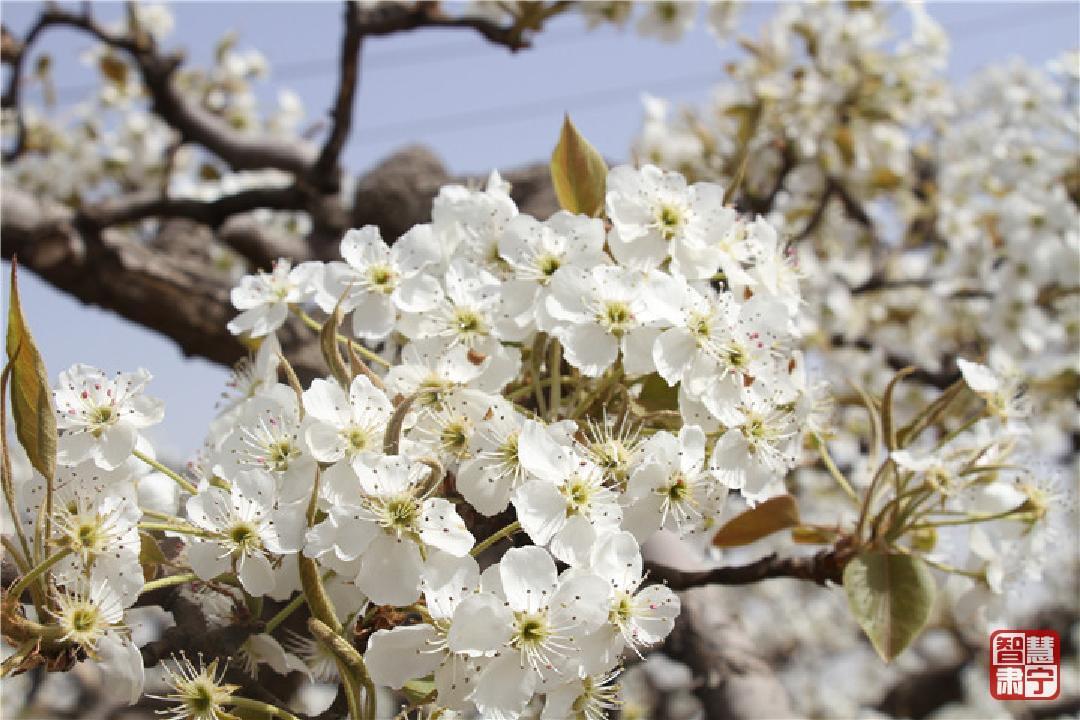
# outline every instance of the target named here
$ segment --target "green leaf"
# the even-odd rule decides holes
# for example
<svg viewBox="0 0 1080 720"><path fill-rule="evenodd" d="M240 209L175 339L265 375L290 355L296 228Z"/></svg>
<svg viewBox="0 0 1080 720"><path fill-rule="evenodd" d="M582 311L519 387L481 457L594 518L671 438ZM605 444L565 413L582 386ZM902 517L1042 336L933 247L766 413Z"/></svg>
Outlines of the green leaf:
<svg viewBox="0 0 1080 720"><path fill-rule="evenodd" d="M646 410L652 412L670 410L676 410L678 406L678 392L677 387L668 385L666 381L657 374L653 373L643 381L641 391L637 399L637 403Z"/></svg>
<svg viewBox="0 0 1080 720"><path fill-rule="evenodd" d="M798 510L795 499L790 495L781 495L769 499L735 517L720 528L711 543L717 547L735 547L749 544L781 530L798 526L800 522Z"/></svg>
<svg viewBox="0 0 1080 720"><path fill-rule="evenodd" d="M53 397L45 365L31 334L22 312L17 283L17 261L11 262L11 283L6 341L6 350L11 369L10 380L11 406L17 437L27 453L32 465L48 480L54 479L56 470L57 438L56 415L53 404Z"/></svg>
<svg viewBox="0 0 1080 720"><path fill-rule="evenodd" d="M793 542L800 544L830 545L836 542L839 532L818 526L801 525L791 528L791 538Z"/></svg>
<svg viewBox="0 0 1080 720"><path fill-rule="evenodd" d="M41 83L44 102L49 108L54 107L57 101L55 84L53 80L51 55L43 54L36 59L33 76Z"/></svg>
<svg viewBox="0 0 1080 720"><path fill-rule="evenodd" d="M115 85L121 88L126 87L128 78L128 65L119 57L115 54L110 52L105 52L99 59L99 69L103 76Z"/></svg>
<svg viewBox="0 0 1080 720"><path fill-rule="evenodd" d="M416 679L406 682L402 689L409 701L415 704L421 704L425 701L429 701L433 697L436 690L435 685L433 680L425 679Z"/></svg>
<svg viewBox="0 0 1080 720"><path fill-rule="evenodd" d="M168 561L157 542L149 533L144 532L140 532L140 545L139 562L142 567L145 581L149 581L156 577L157 569Z"/></svg>
<svg viewBox="0 0 1080 720"><path fill-rule="evenodd" d="M935 599L936 587L932 576L926 565L916 556L867 552L854 558L846 565L843 575L843 583L851 611L878 653L886 661L890 661L901 653L920 633L928 620Z"/></svg>
<svg viewBox="0 0 1080 720"><path fill-rule="evenodd" d="M562 208L570 212L596 217L602 213L604 205L607 169L605 161L595 148L580 134L567 115L564 120L559 140L551 157L550 170L557 197Z"/></svg>

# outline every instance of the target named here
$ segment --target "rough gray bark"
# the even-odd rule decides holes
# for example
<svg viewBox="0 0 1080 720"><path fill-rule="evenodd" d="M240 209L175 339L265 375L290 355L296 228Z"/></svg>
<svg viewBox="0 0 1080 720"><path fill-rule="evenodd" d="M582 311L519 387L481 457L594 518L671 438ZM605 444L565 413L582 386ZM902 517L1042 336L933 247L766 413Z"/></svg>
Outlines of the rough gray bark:
<svg viewBox="0 0 1080 720"><path fill-rule="evenodd" d="M752 640L736 625L725 611L722 588L715 585L691 588L680 593L682 608L674 630L665 643L664 652L690 667L700 684L694 691L703 704L706 720L778 720L797 717L790 706L786 691L764 659L757 653ZM644 547L645 561L654 566L663 566L684 572L696 572L706 570L702 564L693 560L697 552L671 534L662 531Z"/></svg>
<svg viewBox="0 0 1080 720"><path fill-rule="evenodd" d="M299 241L275 234L244 213L230 216L215 229L191 219L162 220L154 236L143 242L99 219L105 211L95 206L77 211L8 186L3 190L0 218L3 258L14 258L60 290L81 300L113 311L174 340L183 352L229 366L247 353L225 326L236 313L228 299L233 280L213 267L208 250L214 238L261 267L282 256L297 261L336 256L338 242L346 229L375 223L390 242L413 225L430 220L431 201L441 185L454 181L478 183L481 179L451 178L440 162L426 149L414 147L393 155L358 182L352 216L332 210L341 204L325 202L331 209L320 214L316 233ZM525 211L546 217L556 208L546 165L534 165L506 174L514 186L514 195ZM296 322L287 324L280 335L281 343L300 374L309 378L324 371L313 334ZM119 212L116 200L111 200L107 212Z"/></svg>

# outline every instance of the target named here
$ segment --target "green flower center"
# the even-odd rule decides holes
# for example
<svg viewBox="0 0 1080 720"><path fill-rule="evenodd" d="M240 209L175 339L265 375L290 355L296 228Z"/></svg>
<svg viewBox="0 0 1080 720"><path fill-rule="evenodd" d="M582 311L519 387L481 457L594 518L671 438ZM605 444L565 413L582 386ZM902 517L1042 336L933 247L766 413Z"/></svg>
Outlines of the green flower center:
<svg viewBox="0 0 1080 720"><path fill-rule="evenodd" d="M458 456L462 456L467 452L468 440L468 428L465 421L455 421L446 425L442 430L440 434L440 441L442 446L448 453Z"/></svg>
<svg viewBox="0 0 1080 720"><path fill-rule="evenodd" d="M77 544L81 549L90 550L97 548L101 540L98 524L88 522L79 525L74 535Z"/></svg>
<svg viewBox="0 0 1080 720"><path fill-rule="evenodd" d="M418 388L419 396L417 400L418 405L429 406L437 406L442 405L445 393L449 390L451 384L434 375L427 378L420 383Z"/></svg>
<svg viewBox="0 0 1080 720"><path fill-rule="evenodd" d="M480 334L483 330L483 325L481 317L474 311L468 308L456 308L454 312L453 323L457 331L462 334Z"/></svg>
<svg viewBox="0 0 1080 720"><path fill-rule="evenodd" d="M505 464L515 466L519 464L519 433L515 432L508 436L498 450L498 454L501 460Z"/></svg>
<svg viewBox="0 0 1080 720"><path fill-rule="evenodd" d="M78 633L86 633L91 631L98 625L98 613L92 608L89 607L76 609L72 614L70 620L72 629Z"/></svg>
<svg viewBox="0 0 1080 720"><path fill-rule="evenodd" d="M683 217L681 211L677 208L671 205L665 204L660 207L657 217L657 222L661 234L664 239L669 241L675 237L679 230L683 222ZM675 10L673 6L670 9L672 19L674 16ZM675 5L672 3L665 3L662 5Z"/></svg>
<svg viewBox="0 0 1080 720"><path fill-rule="evenodd" d="M419 511L415 500L410 496L404 496L385 501L382 514L382 524L388 529L398 533L411 532L415 530L415 526Z"/></svg>
<svg viewBox="0 0 1080 720"><path fill-rule="evenodd" d="M702 314L696 313L690 317L688 324L688 328L691 334L698 340L704 340L709 338L710 334L710 327L709 316Z"/></svg>
<svg viewBox="0 0 1080 720"><path fill-rule="evenodd" d="M98 425L105 425L113 422L116 418L116 414L114 408L110 406L101 406L93 409L90 414L91 423Z"/></svg>
<svg viewBox="0 0 1080 720"><path fill-rule="evenodd" d="M298 449L294 447L288 439L283 439L272 443L267 447L269 463L274 471L284 471L288 469L289 463L292 458L300 454Z"/></svg>
<svg viewBox="0 0 1080 720"><path fill-rule="evenodd" d="M750 439L759 440L764 439L766 435L766 428L765 424L761 418L753 418L743 425L745 436Z"/></svg>
<svg viewBox="0 0 1080 720"><path fill-rule="evenodd" d="M212 708L216 707L220 699L218 696L218 688L203 682L193 682L187 689L187 695L185 699L185 703L192 712L195 717L200 717L208 714Z"/></svg>
<svg viewBox="0 0 1080 720"><path fill-rule="evenodd" d="M370 446L371 442L370 434L365 429L359 428L352 428L347 433L347 441L349 446L349 450L354 453L364 451Z"/></svg>
<svg viewBox="0 0 1080 720"><path fill-rule="evenodd" d="M567 502L567 508L566 512L568 516L579 513L582 509L588 506L593 495L594 489L592 485L582 478L578 476L574 476L562 486L561 491Z"/></svg>
<svg viewBox="0 0 1080 720"><path fill-rule="evenodd" d="M633 320L633 314L629 305L623 301L610 301L604 304L599 320L600 324L606 328L608 332L617 337L622 336L629 328Z"/></svg>
<svg viewBox="0 0 1080 720"><path fill-rule="evenodd" d="M543 255L538 262L538 268L540 272L545 278L549 278L558 270L561 265L561 261L559 258L552 255Z"/></svg>
<svg viewBox="0 0 1080 720"><path fill-rule="evenodd" d="M515 632L511 642L515 648L540 646L551 634L549 625L544 615L525 613L516 613L515 626Z"/></svg>
<svg viewBox="0 0 1080 720"><path fill-rule="evenodd" d="M686 500L690 494L690 489L685 478L680 473L672 479L673 481L667 490L667 495L670 500L674 502L681 502Z"/></svg>
<svg viewBox="0 0 1080 720"><path fill-rule="evenodd" d="M256 527L251 523L247 521L239 521L230 527L227 533L229 539L235 548L243 554L246 554L261 547L261 542Z"/></svg>
<svg viewBox="0 0 1080 720"><path fill-rule="evenodd" d="M374 265L369 268L368 273L368 280L376 291L386 294L390 294L394 288L396 277L396 273L389 267L382 265Z"/></svg>
<svg viewBox="0 0 1080 720"><path fill-rule="evenodd" d="M744 350L741 347L736 346L729 348L726 354L728 364L735 368L741 368L745 366L748 360L748 358Z"/></svg>

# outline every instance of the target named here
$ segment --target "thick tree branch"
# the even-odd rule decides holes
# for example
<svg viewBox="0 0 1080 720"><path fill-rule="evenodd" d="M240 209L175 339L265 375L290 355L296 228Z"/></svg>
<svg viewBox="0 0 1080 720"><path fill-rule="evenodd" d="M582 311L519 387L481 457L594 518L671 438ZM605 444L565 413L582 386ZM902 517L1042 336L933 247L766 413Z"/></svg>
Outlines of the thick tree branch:
<svg viewBox="0 0 1080 720"><path fill-rule="evenodd" d="M653 561L645 562L650 580L662 582L675 591L710 585L744 585L775 578L789 578L813 581L821 585L841 582L843 569L851 555L849 548L822 550L811 557L781 558L774 553L746 565L721 567L704 570L681 570Z"/></svg>
<svg viewBox="0 0 1080 720"><path fill-rule="evenodd" d="M331 113L332 123L331 130L311 171L312 182L329 192L337 192L340 186L340 171L338 161L351 128L355 95L359 79L359 69L363 35L358 4L350 0L345 1L344 32L341 53L337 96Z"/></svg>
<svg viewBox="0 0 1080 720"><path fill-rule="evenodd" d="M235 314L228 297L234 281L226 274L215 270L207 251L212 236L207 229L181 221L164 223L151 243L141 244L124 232L112 229L97 230L77 225L75 214L68 208L46 201L41 201L20 190L6 187L2 195L2 254L6 260L18 254L20 263L59 289L81 300L113 310L126 318L174 339L186 355L197 355L229 366L248 353L225 328ZM283 327L282 343L301 372L311 376L322 370L312 334L298 324Z"/></svg>
<svg viewBox="0 0 1080 720"><path fill-rule="evenodd" d="M513 52L530 46L530 42L523 34L523 28L517 24L505 26L485 18L474 16L451 17L443 13L437 2L422 1L410 4L385 2L363 10L357 18L364 36L382 36L424 28L453 28L470 29L478 33L491 43L505 47Z"/></svg>
<svg viewBox="0 0 1080 720"><path fill-rule="evenodd" d="M818 228L824 217L829 204L833 198L839 199L843 205L846 215L852 220L864 226L869 230L873 231L873 222L856 199L850 193L843 183L832 177L828 177L822 194L810 218L801 232L797 234L793 241L798 242L811 236Z"/></svg>
<svg viewBox="0 0 1080 720"><path fill-rule="evenodd" d="M292 207L294 188L250 190L209 203L165 199L158 195L137 195L85 209L82 213L8 185L0 196L0 232L4 259L17 254L21 263L64 293L105 308L176 341L183 352L229 366L246 355L246 350L227 331L226 324L237 314L228 297L235 280L215 268L208 249L214 239L241 254L257 267L267 267L281 256L296 261L326 257L337 252L337 244L347 227L377 224L390 241L412 226L430 220L431 201L441 184L454 181L431 153L415 149L397 154L360 180L353 215L304 206L314 216L318 210L326 218L323 233L305 238L286 237L243 211L256 207ZM536 165L505 175L514 185L513 195L523 210L545 218L557 209L546 166ZM279 334L284 348L301 376L312 377L325 371L313 334L298 323L286 325ZM146 217L182 218L162 221L156 235L144 243L114 226ZM306 198L312 204L321 198Z"/></svg>
<svg viewBox="0 0 1080 720"><path fill-rule="evenodd" d="M222 225L232 216L262 208L280 210L304 210L303 193L295 186L281 188L256 188L242 191L210 201L184 198L170 198L156 191L134 193L111 198L82 208L77 212L76 223L99 229L150 218L180 218L194 221L215 229Z"/></svg>
<svg viewBox="0 0 1080 720"><path fill-rule="evenodd" d="M664 653L691 668L697 683L694 692L701 702L706 720L753 720L757 718L788 718L794 716L784 688L753 642L729 613L729 591L716 585L690 588L680 593L681 607L674 629L663 646ZM661 568L670 579L676 566L687 576L703 570L697 552L672 533L661 531L642 548L647 568Z"/></svg>
<svg viewBox="0 0 1080 720"><path fill-rule="evenodd" d="M222 120L189 100L174 86L173 77L183 58L178 54L162 55L152 37L144 33L128 34L115 33L101 26L88 12L74 13L52 5L44 10L29 32L13 62L12 73L3 97L2 107L18 109L23 63L34 40L48 27L68 27L85 32L111 47L126 52L135 63L152 101L153 111L179 133L184 141L200 144L216 154L235 169L275 168L303 175L315 161L313 152L304 145L278 139L239 133ZM14 147L4 155L5 160L10 161L22 153L24 131L20 129Z"/></svg>
<svg viewBox="0 0 1080 720"><path fill-rule="evenodd" d="M946 389L962 376L955 368L955 357L947 356L943 358L943 367L948 369L934 371L919 368L905 378L910 381L920 382L935 388L942 390ZM849 339L841 335L834 335L829 339L832 347L850 347L869 352L875 348L874 344L864 339ZM909 359L893 353L887 353L884 359L891 369L897 372L913 364Z"/></svg>

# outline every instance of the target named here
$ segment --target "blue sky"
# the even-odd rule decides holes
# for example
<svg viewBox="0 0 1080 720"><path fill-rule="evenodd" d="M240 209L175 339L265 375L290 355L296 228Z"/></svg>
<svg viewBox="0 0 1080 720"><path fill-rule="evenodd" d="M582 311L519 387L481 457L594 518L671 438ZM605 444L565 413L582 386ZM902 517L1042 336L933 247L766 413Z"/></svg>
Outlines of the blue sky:
<svg viewBox="0 0 1080 720"><path fill-rule="evenodd" d="M485 173L492 168L507 169L548 157L563 113L569 111L580 129L608 158L624 158L641 122L640 96L643 91L685 103L701 103L722 75L722 64L739 56L740 50L731 42L719 46L700 24L678 44L671 45L608 28L588 33L578 16L558 18L530 49L513 55L464 31L426 31L369 41L365 48L354 132L343 156L347 168L358 175L403 144L420 143L432 147L454 173ZM198 359L183 358L175 344L99 308L84 306L24 272L21 280L25 309L52 374L80 361L111 371L146 366L155 376L150 392L167 401L166 421L152 435L164 456L178 460L198 447L227 375L224 369ZM260 92L269 101L281 86L291 87L302 97L309 123L320 119L333 101L342 9L338 2L182 2L172 6L177 24L168 45L186 49L190 64L206 64L219 37L231 29L239 34L239 47L258 47L270 61L271 73ZM1040 64L1079 44L1080 4L1073 2L953 2L929 4L930 13L944 25L953 41L949 75L959 81L983 67L1016 55ZM77 59L92 44L87 37L60 29L43 37L37 48L52 55L61 103L78 100L94 77ZM40 9L40 3L6 1L2 9L3 22L21 37ZM751 36L776 7L760 1L745 8L741 31ZM98 2L96 12L102 20L120 16L121 5Z"/></svg>

